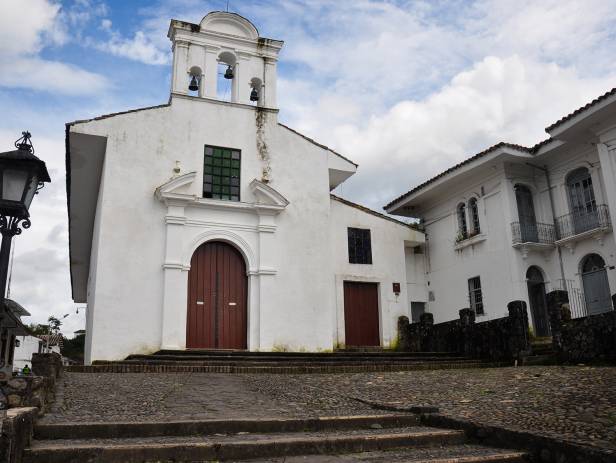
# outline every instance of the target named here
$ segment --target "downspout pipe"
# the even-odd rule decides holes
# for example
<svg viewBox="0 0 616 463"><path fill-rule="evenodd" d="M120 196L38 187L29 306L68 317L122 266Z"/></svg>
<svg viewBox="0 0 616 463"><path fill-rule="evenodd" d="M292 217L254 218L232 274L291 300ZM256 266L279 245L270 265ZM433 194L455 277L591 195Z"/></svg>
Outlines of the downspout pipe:
<svg viewBox="0 0 616 463"><path fill-rule="evenodd" d="M534 168L544 172L548 190L548 194L550 202L552 216L554 225L556 226L556 218L554 202L551 183L550 179L549 172L546 166L541 167L527 162L526 164ZM560 246L557 246L557 251L558 255L561 278L563 282L564 287L562 289L566 290L566 281L563 262L562 255L562 251Z"/></svg>

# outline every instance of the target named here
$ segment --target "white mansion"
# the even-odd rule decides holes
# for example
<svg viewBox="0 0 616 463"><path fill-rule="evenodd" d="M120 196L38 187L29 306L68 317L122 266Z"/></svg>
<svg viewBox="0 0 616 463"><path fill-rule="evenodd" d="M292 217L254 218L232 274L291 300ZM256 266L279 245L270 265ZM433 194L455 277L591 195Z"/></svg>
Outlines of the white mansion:
<svg viewBox="0 0 616 463"><path fill-rule="evenodd" d="M505 316L507 301L527 300L535 334L549 335L545 296L547 290L567 289L574 318L613 309L611 296L616 290L616 248L611 211L616 211L616 88L547 128L550 138L530 148L504 143L500 143L479 153L418 186L385 206L386 212L421 219L426 240L422 255L414 258L423 259L426 290L420 300L439 322L455 318L462 303L474 309L479 320Z"/></svg>
<svg viewBox="0 0 616 463"><path fill-rule="evenodd" d="M355 173L357 165L343 156L277 122L276 69L282 42L261 37L252 23L233 13L213 12L196 25L172 19L168 35L174 49L171 94L167 104L68 123L65 131L72 291L75 302L87 304L86 361L120 359L135 353L149 353L162 349L330 350L343 346L387 346L395 342L398 316L414 318L425 309L434 312L437 322L455 318L459 309L469 305L486 318L502 317L510 300L530 300L536 332L546 333L544 294L547 288L564 287L581 296L579 306L593 312L611 309L610 287L616 288L613 269L615 247L609 210L616 208L614 145L616 138L616 91L549 128L551 139L531 149L501 143L453 168L388 204L387 212L421 219L425 232L332 195L331 191Z"/></svg>

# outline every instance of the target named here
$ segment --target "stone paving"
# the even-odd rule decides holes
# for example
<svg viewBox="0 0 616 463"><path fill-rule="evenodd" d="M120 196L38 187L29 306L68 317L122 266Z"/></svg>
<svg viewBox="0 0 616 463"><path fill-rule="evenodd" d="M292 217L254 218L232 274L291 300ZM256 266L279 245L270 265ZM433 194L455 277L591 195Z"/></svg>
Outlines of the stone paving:
<svg viewBox="0 0 616 463"><path fill-rule="evenodd" d="M287 375L149 374L93 374L67 373L61 381L58 398L51 413L44 418L43 422L78 421L130 421L176 419L251 418L257 417L359 415L383 413L353 399L353 397L401 408L418 405L435 405L445 415L477 421L487 425L496 425L609 448L616 449L616 368L580 367L534 367L464 370L447 370L383 373Z"/></svg>

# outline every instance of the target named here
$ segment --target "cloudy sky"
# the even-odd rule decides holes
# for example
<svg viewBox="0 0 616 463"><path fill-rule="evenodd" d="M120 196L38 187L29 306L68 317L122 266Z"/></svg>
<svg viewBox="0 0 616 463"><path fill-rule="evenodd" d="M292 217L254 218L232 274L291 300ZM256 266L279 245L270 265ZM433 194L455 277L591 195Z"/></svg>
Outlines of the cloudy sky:
<svg viewBox="0 0 616 463"><path fill-rule="evenodd" d="M360 164L359 173L337 190L338 194L377 209L399 194L447 167L499 141L531 145L547 137L542 128L616 85L616 0L480 0L476 1L276 0L229 0L229 10L252 19L262 36L285 40L279 68L280 120L339 151ZM33 227L17 237L10 295L32 312L31 321L44 322L50 314L65 317L65 335L84 326L84 311L77 312L70 298L64 160L64 122L168 101L170 75L170 44L165 34L171 17L197 23L208 11L226 9L227 0L0 0L0 151L10 150L23 129L31 130L37 154L47 162L53 182L36 198L32 208Z"/></svg>

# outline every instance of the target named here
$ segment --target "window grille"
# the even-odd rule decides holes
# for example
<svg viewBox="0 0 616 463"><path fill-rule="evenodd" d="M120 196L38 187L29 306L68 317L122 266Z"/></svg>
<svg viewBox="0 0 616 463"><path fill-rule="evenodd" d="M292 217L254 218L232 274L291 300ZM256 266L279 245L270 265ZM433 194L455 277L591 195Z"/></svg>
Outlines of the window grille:
<svg viewBox="0 0 616 463"><path fill-rule="evenodd" d="M480 276L468 279L468 286L469 294L470 308L478 315L483 315L484 313L483 299L481 287Z"/></svg>
<svg viewBox="0 0 616 463"><path fill-rule="evenodd" d="M468 238L468 233L466 217L466 207L463 203L458 205L457 209L458 227L458 241Z"/></svg>
<svg viewBox="0 0 616 463"><path fill-rule="evenodd" d="M469 202L469 208L471 217L472 233L474 235L480 234L480 229L479 214L477 200L476 198L471 198Z"/></svg>
<svg viewBox="0 0 616 463"><path fill-rule="evenodd" d="M217 199L236 201L240 201L240 183L241 151L232 149L210 146L206 145L204 151L204 167L203 190L203 197Z"/></svg>
<svg viewBox="0 0 616 463"><path fill-rule="evenodd" d="M356 264L372 264L371 249L371 237L369 229L348 228L348 243L349 263Z"/></svg>

